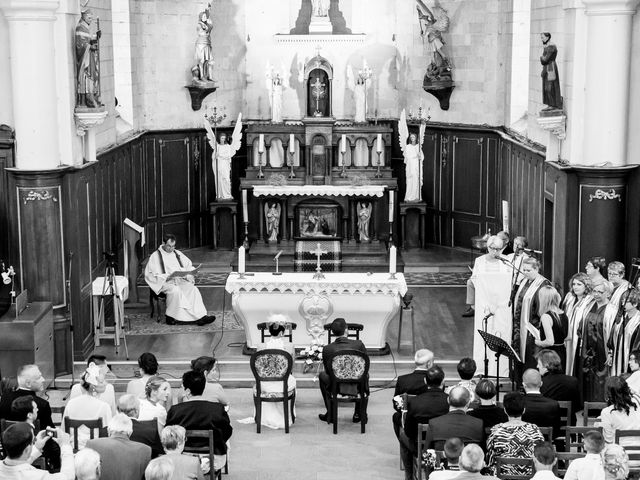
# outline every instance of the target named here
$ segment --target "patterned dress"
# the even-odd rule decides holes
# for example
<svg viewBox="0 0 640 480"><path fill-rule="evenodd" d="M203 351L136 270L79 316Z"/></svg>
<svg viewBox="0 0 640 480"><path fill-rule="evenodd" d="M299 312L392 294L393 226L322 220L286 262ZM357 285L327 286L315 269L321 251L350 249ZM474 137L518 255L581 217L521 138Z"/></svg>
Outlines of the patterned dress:
<svg viewBox="0 0 640 480"><path fill-rule="evenodd" d="M533 450L536 443L545 439L537 426L531 423L525 422L508 422L494 426L487 440L487 466L495 471L496 458L500 456L505 457L530 458L533 456ZM523 466L518 466L508 465L504 467L504 473L520 475L532 475L533 473L530 468Z"/></svg>

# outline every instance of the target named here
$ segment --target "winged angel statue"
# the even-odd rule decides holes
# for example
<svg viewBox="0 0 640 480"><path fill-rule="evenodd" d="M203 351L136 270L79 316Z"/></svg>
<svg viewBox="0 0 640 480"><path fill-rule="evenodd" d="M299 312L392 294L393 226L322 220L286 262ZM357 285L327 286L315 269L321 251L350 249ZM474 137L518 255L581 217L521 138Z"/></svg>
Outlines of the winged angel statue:
<svg viewBox="0 0 640 480"><path fill-rule="evenodd" d="M240 148L242 136L242 115L240 111L231 138L231 145L227 141L227 133L220 133L220 141L218 142L210 123L205 117L204 121L204 125L207 132L208 141L213 150L212 157L212 166L215 177L216 200L227 199L232 199L230 174L231 170L231 161L233 156Z"/></svg>
<svg viewBox="0 0 640 480"><path fill-rule="evenodd" d="M419 202L423 200L421 196L423 181L423 170L422 165L424 157L422 150L422 144L424 139L426 124L421 122L418 136L414 133L409 134L406 118L406 113L403 108L398 125L399 135L399 143L403 153L405 166L406 182L405 202Z"/></svg>
<svg viewBox="0 0 640 480"><path fill-rule="evenodd" d="M439 5L438 0L417 0L417 11L420 24L421 34L425 48L425 52L431 59L430 63L427 69L427 76L432 80L451 80L451 66L449 61L442 49L445 43L442 37L442 33L448 30L450 21L446 11Z"/></svg>
<svg viewBox="0 0 640 480"><path fill-rule="evenodd" d="M271 119L272 123L282 123L283 121L282 113L283 89L289 87L284 73L286 70L283 63L280 72L276 70L267 62L265 78L265 85L269 94L269 101L271 108Z"/></svg>
<svg viewBox="0 0 640 480"><path fill-rule="evenodd" d="M278 203L274 202L270 204L270 206L268 202L264 206L265 220L266 221L267 233L269 235L268 242L277 242L278 240L279 225L280 223L281 207Z"/></svg>

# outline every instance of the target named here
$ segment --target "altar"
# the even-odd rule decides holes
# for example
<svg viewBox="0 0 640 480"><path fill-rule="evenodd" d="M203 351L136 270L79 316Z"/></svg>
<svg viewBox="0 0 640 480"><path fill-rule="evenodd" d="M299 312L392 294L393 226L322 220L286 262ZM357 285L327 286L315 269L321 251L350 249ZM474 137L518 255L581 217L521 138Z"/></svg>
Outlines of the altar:
<svg viewBox="0 0 640 480"><path fill-rule="evenodd" d="M314 279L314 273L285 273L279 276L262 271L240 277L239 273L233 273L228 277L225 288L232 296L233 311L245 329L247 348L256 348L261 340L257 325L273 314L285 314L291 322L298 324L293 333L294 347L307 347L315 337L323 344L328 344L324 325L341 316L349 323L359 323L365 326L359 337L369 350L386 350L386 332L391 319L398 313L402 297L408 291L404 275L400 273L391 278L389 273L325 273L323 279Z"/></svg>

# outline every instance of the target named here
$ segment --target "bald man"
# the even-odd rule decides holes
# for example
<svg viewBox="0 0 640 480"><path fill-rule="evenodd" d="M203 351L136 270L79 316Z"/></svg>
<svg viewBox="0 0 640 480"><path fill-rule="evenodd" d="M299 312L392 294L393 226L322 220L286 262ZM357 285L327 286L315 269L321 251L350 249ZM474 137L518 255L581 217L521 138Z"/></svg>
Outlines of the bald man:
<svg viewBox="0 0 640 480"><path fill-rule="evenodd" d="M560 435L561 418L561 412L560 407L557 401L543 396L540 391L542 384L542 377L539 371L535 369L527 369L523 374L523 385L525 392L525 410L522 416L523 421L532 423L540 427L553 427L553 439Z"/></svg>
<svg viewBox="0 0 640 480"><path fill-rule="evenodd" d="M40 430L50 427L54 427L51 410L49 402L36 394L44 391L45 380L38 366L36 365L25 365L20 367L17 373L18 389L14 391L5 393L0 400L0 418L11 420L17 420L12 413L11 408L11 404L16 398L27 395L31 396L37 405L38 411L37 419L39 420Z"/></svg>
<svg viewBox="0 0 640 480"><path fill-rule="evenodd" d="M403 375L398 376L394 393L394 397L406 393L413 395L418 395L427 391L426 378L426 371L433 366L434 358L433 352L427 349L421 349L415 352L414 358L415 368L413 372ZM398 409L394 402L394 408Z"/></svg>
<svg viewBox="0 0 640 480"><path fill-rule="evenodd" d="M481 444L484 440L483 420L472 417L466 414L471 401L471 397L468 389L461 386L456 386L450 390L448 398L449 410L447 414L434 418L429 421L429 428L426 439L426 448L432 448L438 450L443 450L444 444L448 438L455 437L460 438L465 444L470 443L476 443Z"/></svg>

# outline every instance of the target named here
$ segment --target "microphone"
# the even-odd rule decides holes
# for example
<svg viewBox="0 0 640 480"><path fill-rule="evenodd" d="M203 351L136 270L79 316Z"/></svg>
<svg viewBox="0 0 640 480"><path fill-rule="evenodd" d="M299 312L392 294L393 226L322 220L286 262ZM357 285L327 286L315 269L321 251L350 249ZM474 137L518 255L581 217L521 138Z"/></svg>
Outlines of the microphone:
<svg viewBox="0 0 640 480"><path fill-rule="evenodd" d="M541 250L537 250L525 248L523 250L528 253L532 253L540 255L542 254L542 252Z"/></svg>
<svg viewBox="0 0 640 480"><path fill-rule="evenodd" d="M281 255L283 252L283 250L281 250L275 255L274 259L278 259Z"/></svg>

